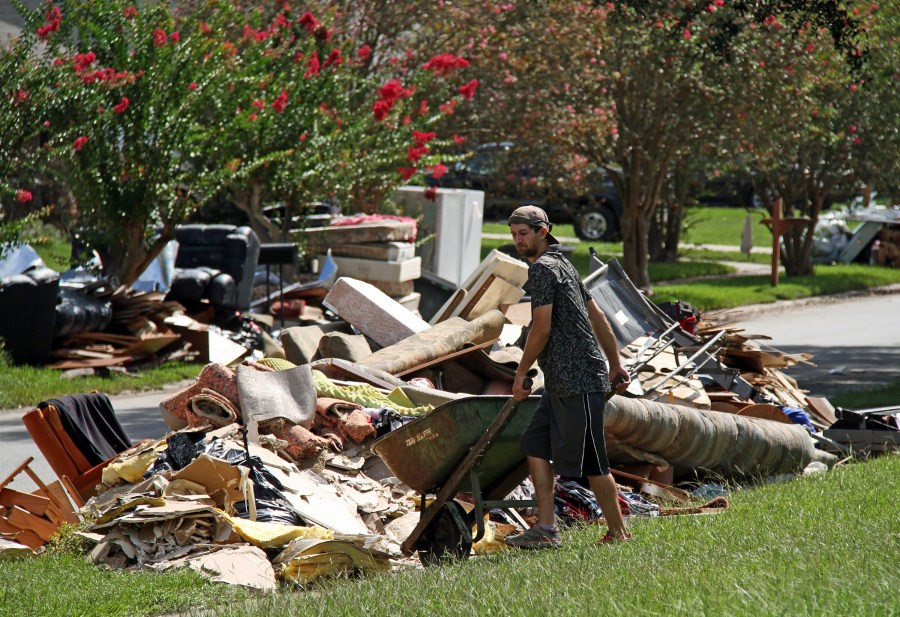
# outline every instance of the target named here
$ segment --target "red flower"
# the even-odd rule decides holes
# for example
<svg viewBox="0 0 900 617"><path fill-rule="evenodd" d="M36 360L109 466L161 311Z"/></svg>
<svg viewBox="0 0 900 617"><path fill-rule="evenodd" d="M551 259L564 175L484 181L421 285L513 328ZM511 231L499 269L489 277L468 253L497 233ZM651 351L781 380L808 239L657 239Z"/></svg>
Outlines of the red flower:
<svg viewBox="0 0 900 617"><path fill-rule="evenodd" d="M308 139L309 135L308 132L304 132L304 133L300 135L298 139L299 139L300 142L304 142Z"/></svg>
<svg viewBox="0 0 900 617"><path fill-rule="evenodd" d="M429 187L424 190L423 195L424 198L435 202L437 195L437 191L436 187Z"/></svg>
<svg viewBox="0 0 900 617"><path fill-rule="evenodd" d="M61 24L62 15L59 9L56 5L51 5L45 13L45 24L37 29L37 33L40 38L47 39L52 32L58 31Z"/></svg>
<svg viewBox="0 0 900 617"><path fill-rule="evenodd" d="M27 203L33 200L33 194L29 191L24 189L18 189L16 192L16 198L19 202L23 203Z"/></svg>
<svg viewBox="0 0 900 617"><path fill-rule="evenodd" d="M358 50L357 54L357 58L362 61L368 60L371 56L371 47L368 45L364 45Z"/></svg>
<svg viewBox="0 0 900 617"><path fill-rule="evenodd" d="M161 29L158 28L153 31L153 35L154 44L158 47L162 47L166 45L167 40L167 36L165 32Z"/></svg>
<svg viewBox="0 0 900 617"><path fill-rule="evenodd" d="M422 116L426 115L429 111L428 101L423 99L420 103L419 108L419 115Z"/></svg>
<svg viewBox="0 0 900 617"><path fill-rule="evenodd" d="M321 23L313 16L311 12L307 11L298 19L298 23L304 27L309 33L314 33L318 30L321 25Z"/></svg>
<svg viewBox="0 0 900 617"><path fill-rule="evenodd" d="M22 103L22 102L26 101L30 93L29 91L19 89L13 96L13 100L14 104Z"/></svg>
<svg viewBox="0 0 900 617"><path fill-rule="evenodd" d="M439 106L440 111L446 115L451 115L455 112L456 100L452 100L447 103L443 104Z"/></svg>
<svg viewBox="0 0 900 617"><path fill-rule="evenodd" d="M73 148L77 151L81 151L83 147L87 144L88 140L88 136L81 136L75 139L73 144Z"/></svg>
<svg viewBox="0 0 900 617"><path fill-rule="evenodd" d="M267 104L263 101L258 99L256 100L252 101L251 106L259 110L261 110L265 109L266 105Z"/></svg>
<svg viewBox="0 0 900 617"><path fill-rule="evenodd" d="M448 167L443 164L439 163L434 165L431 169L432 175L435 179L439 179L448 172Z"/></svg>
<svg viewBox="0 0 900 617"><path fill-rule="evenodd" d="M412 134L417 146L421 147L425 145L430 141L436 138L436 133L432 132L424 132L416 130L413 130Z"/></svg>
<svg viewBox="0 0 900 617"><path fill-rule="evenodd" d="M442 76L451 73L458 68L468 67L470 63L462 57L457 57L452 54L446 53L437 55L423 65L424 69L431 71L436 75Z"/></svg>
<svg viewBox="0 0 900 617"><path fill-rule="evenodd" d="M257 120L258 116L256 113L251 113L248 115L248 119L252 122Z"/></svg>
<svg viewBox="0 0 900 617"><path fill-rule="evenodd" d="M459 145L463 144L466 140L466 136L461 136L457 134L454 134L452 138L455 144Z"/></svg>
<svg viewBox="0 0 900 617"><path fill-rule="evenodd" d="M171 33L170 33L169 37L171 41L175 42L179 42L180 40L180 34L176 31Z"/></svg>
<svg viewBox="0 0 900 617"><path fill-rule="evenodd" d="M404 182L407 181L418 171L416 167L398 167L397 170L401 176L401 177Z"/></svg>
<svg viewBox="0 0 900 617"><path fill-rule="evenodd" d="M288 96L287 91L282 91L280 95L273 101L272 105L272 109L281 114L284 110L287 102Z"/></svg>
<svg viewBox="0 0 900 617"><path fill-rule="evenodd" d="M683 38L684 40L688 40L692 37L691 33L689 29L685 28L683 31Z"/></svg>
<svg viewBox="0 0 900 617"><path fill-rule="evenodd" d="M421 158L423 156L428 153L428 146L423 146L421 147L413 147L409 148L406 160L412 163L417 163Z"/></svg>
<svg viewBox="0 0 900 617"><path fill-rule="evenodd" d="M191 91L193 91L197 88L197 84L196 82L192 82L188 85L188 89Z"/></svg>
<svg viewBox="0 0 900 617"><path fill-rule="evenodd" d="M391 80L380 87L378 93L379 98L386 101L391 104L399 98L403 97L404 93L406 92L399 80Z"/></svg>
<svg viewBox="0 0 900 617"><path fill-rule="evenodd" d="M113 107L113 111L117 114L121 114L125 112L128 107L130 102L127 97L122 97L121 102Z"/></svg>
<svg viewBox="0 0 900 617"><path fill-rule="evenodd" d="M308 67L305 73L305 78L308 79L313 76L318 76L320 68L320 62L316 51L312 52L308 61Z"/></svg>
<svg viewBox="0 0 900 617"><path fill-rule="evenodd" d="M392 104L384 100L378 100L373 104L372 109L375 119L379 121L383 121L387 116L392 108Z"/></svg>
<svg viewBox="0 0 900 617"><path fill-rule="evenodd" d="M329 55L323 64L323 68L333 64L336 66L340 66L343 62L340 50L336 48L329 53Z"/></svg>
<svg viewBox="0 0 900 617"><path fill-rule="evenodd" d="M404 126L408 126L411 122L411 118L409 115L405 115L402 120L403 127Z"/></svg>
<svg viewBox="0 0 900 617"><path fill-rule="evenodd" d="M479 83L477 79L473 79L468 83L460 87L458 91L463 97L467 99L471 99L474 95Z"/></svg>
<svg viewBox="0 0 900 617"><path fill-rule="evenodd" d="M86 54L75 54L73 61L73 65L76 72L79 72L90 66L96 60L96 56L94 52L89 52Z"/></svg>
<svg viewBox="0 0 900 617"><path fill-rule="evenodd" d="M133 6L128 6L123 11L123 16L127 19L131 19L137 16L138 10Z"/></svg>
<svg viewBox="0 0 900 617"><path fill-rule="evenodd" d="M212 29L206 22L201 22L200 27L201 32L206 35L210 34Z"/></svg>

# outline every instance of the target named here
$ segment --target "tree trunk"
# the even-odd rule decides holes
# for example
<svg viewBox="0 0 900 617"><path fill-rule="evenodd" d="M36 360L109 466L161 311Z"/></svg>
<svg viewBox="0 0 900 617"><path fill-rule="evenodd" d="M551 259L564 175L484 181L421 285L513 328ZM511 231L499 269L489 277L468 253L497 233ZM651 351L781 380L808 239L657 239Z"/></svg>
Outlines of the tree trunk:
<svg viewBox="0 0 900 617"><path fill-rule="evenodd" d="M121 245L96 248L100 260L103 274L111 278L119 285L130 287L140 276L159 254L172 237L172 233L164 231L152 244L148 245L145 238L146 223L143 219L138 221L130 221L122 228L126 242Z"/></svg>
<svg viewBox="0 0 900 617"><path fill-rule="evenodd" d="M637 207L625 209L622 221L623 251L624 268L632 282L638 289L646 292L650 290L648 248L649 223L638 211ZM636 200L636 195L632 198Z"/></svg>
<svg viewBox="0 0 900 617"><path fill-rule="evenodd" d="M263 185L255 179L250 179L250 188L234 191L234 202L236 207L247 214L250 222L250 226L257 235L262 243L282 242L287 236L277 225L262 212L264 193ZM290 218L291 212L286 208L285 219Z"/></svg>

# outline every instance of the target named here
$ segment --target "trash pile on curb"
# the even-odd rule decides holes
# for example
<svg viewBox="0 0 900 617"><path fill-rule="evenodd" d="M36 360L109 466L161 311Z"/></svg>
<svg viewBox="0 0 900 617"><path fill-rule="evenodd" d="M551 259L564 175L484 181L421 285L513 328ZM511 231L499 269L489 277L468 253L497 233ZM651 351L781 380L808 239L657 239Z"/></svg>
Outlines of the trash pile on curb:
<svg viewBox="0 0 900 617"><path fill-rule="evenodd" d="M494 250L428 319L408 307L410 293L392 297L370 281L343 276L332 282L317 312L282 330L270 355L207 364L192 385L162 401L159 412L171 430L165 438L131 445L103 393L57 398L26 414L25 424L61 480L29 494L4 488L19 472L31 473L26 462L0 486L0 533L19 544L4 549L40 548L60 525L82 519L89 525L80 535L92 542L91 561L110 567L165 569L188 566L215 580L271 592L279 580L303 586L339 573L371 573L421 566L440 533L423 534L415 552L403 547L447 473L415 491L377 454L379 439L403 430L401 448L430 447L451 470L459 460L447 454L455 434L441 434L429 420L440 416L461 422L463 403L475 414L494 414L498 397L508 398L519 361L523 328L530 322L530 304L522 302L528 267L521 261ZM727 499L707 501L674 486L679 480L711 472L726 477L747 478L831 467L848 451L846 444L823 433L842 423L827 400L811 397L780 370L810 357L780 353L730 324L707 324L687 305L658 308L634 287L617 262L595 261L584 283L611 323L632 381L626 395L612 397L607 405L607 448L628 514L649 516L717 511L727 508ZM434 524L478 527L475 554L504 550L502 538L523 524L531 512L498 507L482 513L478 486L466 487ZM598 520L603 514L575 479L564 479L558 501L569 519ZM489 487L528 498L530 491L521 462L512 455L518 467ZM23 513L47 522L39 534L25 528ZM537 366L529 372L537 390L543 383ZM897 428L884 429L896 445Z"/></svg>

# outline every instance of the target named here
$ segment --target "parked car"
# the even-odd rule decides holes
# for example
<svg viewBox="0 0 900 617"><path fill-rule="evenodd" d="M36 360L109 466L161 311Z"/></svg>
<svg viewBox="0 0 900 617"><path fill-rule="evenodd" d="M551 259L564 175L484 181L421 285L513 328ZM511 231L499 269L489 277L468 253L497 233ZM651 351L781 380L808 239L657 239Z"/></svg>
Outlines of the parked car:
<svg viewBox="0 0 900 617"><path fill-rule="evenodd" d="M426 181L429 186L480 190L485 192L484 216L486 220L505 220L518 206L535 205L542 207L555 224L572 223L579 239L590 241L612 241L618 239L623 208L621 199L605 171L601 169L591 170L587 179L581 183L585 190L570 190L567 183L557 181L554 175L523 156L512 142L494 142L478 145L468 157L449 166L450 170L438 179L428 175Z"/></svg>

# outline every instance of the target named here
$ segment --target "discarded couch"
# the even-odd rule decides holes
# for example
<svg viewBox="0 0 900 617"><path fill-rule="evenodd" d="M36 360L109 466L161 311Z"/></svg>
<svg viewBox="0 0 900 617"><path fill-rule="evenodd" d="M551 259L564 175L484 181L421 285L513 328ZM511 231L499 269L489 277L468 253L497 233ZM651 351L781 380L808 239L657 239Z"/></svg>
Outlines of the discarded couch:
<svg viewBox="0 0 900 617"><path fill-rule="evenodd" d="M56 304L59 287L59 273L41 264L29 268L21 274L0 278L0 336L4 341L4 349L16 363L38 364L45 361L50 355L54 330Z"/></svg>
<svg viewBox="0 0 900 617"><path fill-rule="evenodd" d="M207 225L194 224L179 226L175 234L179 246L175 264L176 270L169 294L170 298L186 304L193 304L206 300L216 308L247 310L250 306L252 287L260 250L260 242L254 231L248 227L236 227L231 225L213 224Z"/></svg>

